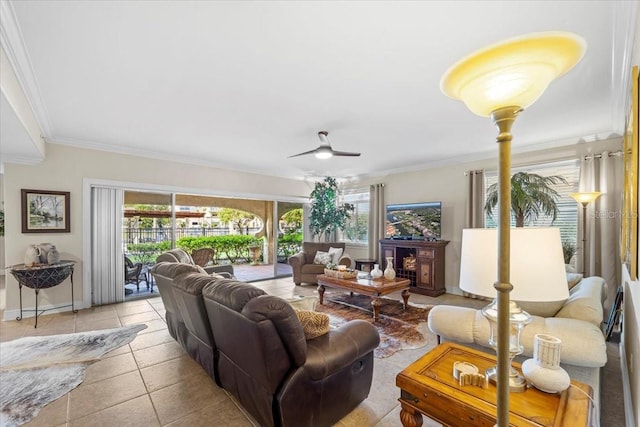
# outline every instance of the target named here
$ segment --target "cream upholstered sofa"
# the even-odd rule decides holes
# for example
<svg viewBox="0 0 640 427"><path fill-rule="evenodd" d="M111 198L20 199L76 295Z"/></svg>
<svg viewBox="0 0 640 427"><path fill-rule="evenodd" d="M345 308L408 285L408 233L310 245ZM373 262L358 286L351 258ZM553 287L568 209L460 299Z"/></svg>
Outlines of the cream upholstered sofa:
<svg viewBox="0 0 640 427"><path fill-rule="evenodd" d="M588 384L593 388L594 412L592 418L595 426L599 426L600 368L607 363L606 340L601 329L603 318L603 303L606 298L606 283L601 277L590 277L582 280L570 290L569 298L561 306L559 310L553 308L553 304L543 303L520 303L521 307L532 315L532 322L523 328L522 337L524 352L517 360L521 361L532 357L534 336L539 333L548 334L562 339L561 365L569 374L572 379ZM479 310L464 307L439 305L432 308L428 316L428 327L442 340L453 341L489 352L494 352L489 346L490 326L488 321ZM550 310L557 310L554 315L549 315Z"/></svg>
<svg viewBox="0 0 640 427"><path fill-rule="evenodd" d="M332 249L338 249L342 250L336 261L332 259L333 263L347 266L349 268L353 266L353 261L349 255L345 253L345 243L341 242L324 243L308 242L302 242L302 251L290 257L288 261L292 268L293 279L295 284L299 286L302 282L314 284L317 283L316 276L324 273L325 262L314 263L318 251L328 252Z"/></svg>

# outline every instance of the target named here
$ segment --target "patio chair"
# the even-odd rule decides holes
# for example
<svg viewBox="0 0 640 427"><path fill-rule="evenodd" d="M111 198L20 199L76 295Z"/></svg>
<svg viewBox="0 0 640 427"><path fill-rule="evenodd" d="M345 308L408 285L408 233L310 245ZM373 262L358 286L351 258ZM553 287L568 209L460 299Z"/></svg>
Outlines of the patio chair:
<svg viewBox="0 0 640 427"><path fill-rule="evenodd" d="M209 262L213 260L214 250L211 248L199 248L201 249L196 249L192 251L191 256L195 264L201 267L207 266Z"/></svg>
<svg viewBox="0 0 640 427"><path fill-rule="evenodd" d="M124 254L125 266L124 272L125 276L125 285L129 283L135 283L138 291L139 291L139 287L140 281L144 281L148 284L148 280L146 276L146 272L142 271L143 267L142 263L134 263Z"/></svg>

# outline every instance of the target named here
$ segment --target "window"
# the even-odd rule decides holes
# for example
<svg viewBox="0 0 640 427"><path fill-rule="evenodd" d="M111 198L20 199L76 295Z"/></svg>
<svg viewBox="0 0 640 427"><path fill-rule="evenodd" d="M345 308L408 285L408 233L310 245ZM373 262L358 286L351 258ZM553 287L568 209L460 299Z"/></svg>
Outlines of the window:
<svg viewBox="0 0 640 427"><path fill-rule="evenodd" d="M354 209L344 231L338 230L338 240L348 243L353 243L368 244L369 218L369 189L358 189L342 194L339 199L339 203L350 203L354 205Z"/></svg>
<svg viewBox="0 0 640 427"><path fill-rule="evenodd" d="M578 191L579 175L580 169L578 160L570 160L566 161L512 168L511 173L524 172L534 173L543 176L559 175L565 178L567 182L558 184L552 187L558 192L560 197L557 201L557 205L559 212L554 222L550 216L542 215L538 217L535 221L525 224L525 226L554 226L560 228L561 236L562 241L569 243L575 246L577 241L578 225L578 210L579 206L574 199L569 196L569 193ZM485 188L488 188L493 183L497 182L497 171L487 171L485 175ZM490 216L485 213L485 219L486 227L492 228L497 226L498 216L494 210L494 215ZM510 223L514 226L514 218Z"/></svg>

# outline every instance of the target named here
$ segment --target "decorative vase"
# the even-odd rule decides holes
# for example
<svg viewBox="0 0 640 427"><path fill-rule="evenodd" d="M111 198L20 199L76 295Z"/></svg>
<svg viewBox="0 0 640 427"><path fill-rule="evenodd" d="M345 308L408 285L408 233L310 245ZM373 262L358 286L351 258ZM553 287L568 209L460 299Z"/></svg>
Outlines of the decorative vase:
<svg viewBox="0 0 640 427"><path fill-rule="evenodd" d="M25 267L31 267L31 266L40 264L40 255L41 251L40 248L35 245L30 245L27 249L25 253L24 262Z"/></svg>
<svg viewBox="0 0 640 427"><path fill-rule="evenodd" d="M385 279L390 280L394 280L396 276L396 273L393 267L393 257L386 257L387 263L386 267L384 271L384 275Z"/></svg>
<svg viewBox="0 0 640 427"><path fill-rule="evenodd" d="M48 252L51 248L54 245L50 243L41 243L36 246L40 249L40 263L43 264L47 264L48 262L48 257L47 259Z"/></svg>
<svg viewBox="0 0 640 427"><path fill-rule="evenodd" d="M526 359L522 365L522 372L525 377L533 386L542 391L549 393L558 393L568 388L570 384L570 378L567 372L560 366L561 340L550 335L544 334L536 334L534 337L534 355L533 359Z"/></svg>
<svg viewBox="0 0 640 427"><path fill-rule="evenodd" d="M374 267L370 272L371 277L375 279L382 277L383 273L381 269L380 271L379 264L374 264Z"/></svg>
<svg viewBox="0 0 640 427"><path fill-rule="evenodd" d="M50 264L54 264L59 262L60 260L60 255L55 246L51 246L47 254L47 263Z"/></svg>

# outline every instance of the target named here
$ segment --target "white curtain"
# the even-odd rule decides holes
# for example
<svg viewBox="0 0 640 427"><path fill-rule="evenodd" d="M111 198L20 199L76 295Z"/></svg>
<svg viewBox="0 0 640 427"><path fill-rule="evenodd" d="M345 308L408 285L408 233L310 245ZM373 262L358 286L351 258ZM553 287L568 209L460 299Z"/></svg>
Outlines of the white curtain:
<svg viewBox="0 0 640 427"><path fill-rule="evenodd" d="M484 228L485 223L484 200L485 185L484 172L483 170L477 170L475 171L469 171L465 174L467 179L467 201L465 223L465 228Z"/></svg>
<svg viewBox="0 0 640 427"><path fill-rule="evenodd" d="M375 184L370 186L369 203L369 235L368 240L369 258L377 260L380 264L379 244L379 240L385 238L385 211L384 188L384 184Z"/></svg>
<svg viewBox="0 0 640 427"><path fill-rule="evenodd" d="M466 186L467 196L465 214L465 228L484 228L485 224L484 198L485 196L485 179L483 170L473 170L465 172L466 182ZM462 291L464 296L476 299L485 299L484 297L464 291Z"/></svg>
<svg viewBox="0 0 640 427"><path fill-rule="evenodd" d="M124 192L119 189L94 187L91 192L92 202L91 214L92 218L91 234L92 238L91 262L92 300L92 305L101 305L124 301L124 261L122 249L122 224Z"/></svg>
<svg viewBox="0 0 640 427"><path fill-rule="evenodd" d="M608 285L605 306L605 318L615 298L617 288L621 280L620 246L621 214L621 203L623 188L623 160L619 153L604 152L598 155L582 157L581 161L579 191L584 192L598 191L603 193L598 199L587 206L586 221L585 275L603 277ZM578 271L582 271L582 256L578 256L577 263ZM579 215L579 230L585 230L581 215Z"/></svg>

